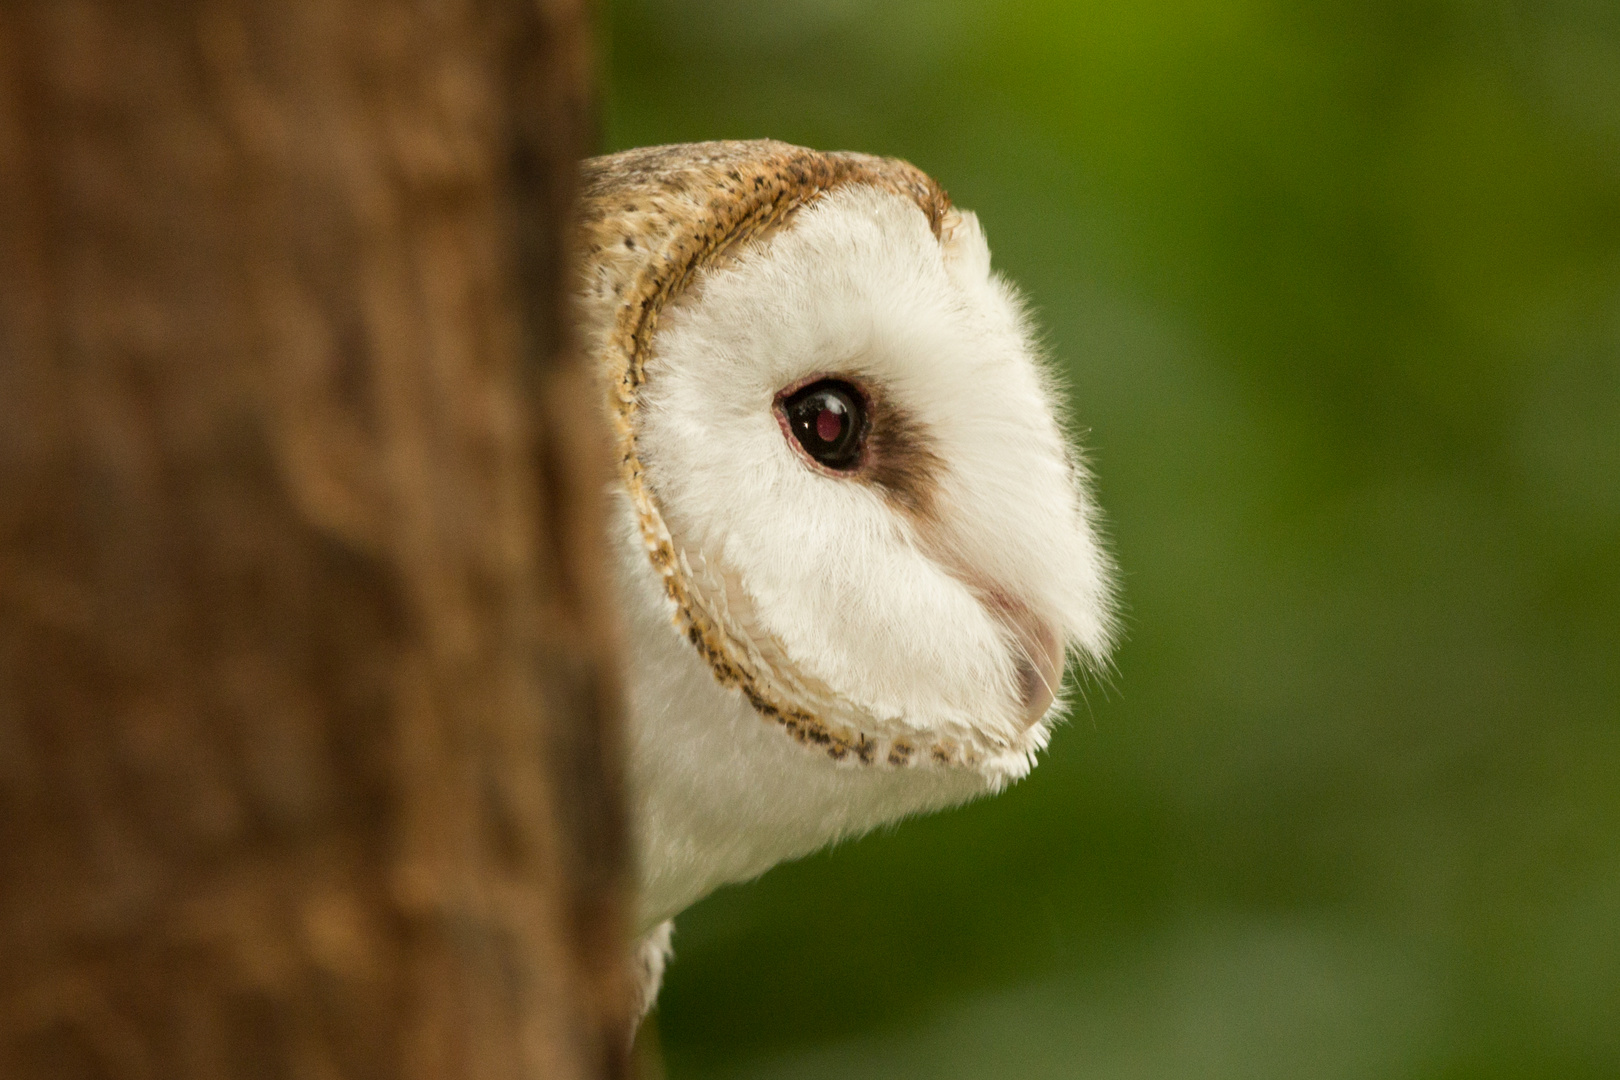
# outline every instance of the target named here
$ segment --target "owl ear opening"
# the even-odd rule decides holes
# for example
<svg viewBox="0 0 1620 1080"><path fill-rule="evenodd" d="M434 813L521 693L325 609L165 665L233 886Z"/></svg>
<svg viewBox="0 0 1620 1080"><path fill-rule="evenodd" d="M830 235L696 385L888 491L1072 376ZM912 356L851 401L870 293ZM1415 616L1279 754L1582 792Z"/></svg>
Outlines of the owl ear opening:
<svg viewBox="0 0 1620 1080"><path fill-rule="evenodd" d="M941 223L940 240L943 249L946 268L952 279L961 287L970 287L984 282L990 275L991 257L987 242L976 215L953 207L945 215Z"/></svg>

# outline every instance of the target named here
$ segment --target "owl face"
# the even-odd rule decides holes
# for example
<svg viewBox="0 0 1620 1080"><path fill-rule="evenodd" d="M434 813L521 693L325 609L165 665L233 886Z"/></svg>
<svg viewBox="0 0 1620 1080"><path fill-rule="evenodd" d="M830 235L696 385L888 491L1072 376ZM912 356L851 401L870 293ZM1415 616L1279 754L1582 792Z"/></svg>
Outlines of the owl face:
<svg viewBox="0 0 1620 1080"><path fill-rule="evenodd" d="M609 361L626 490L636 510L647 556L665 584L676 626L721 683L737 688L781 734L853 768L975 770L993 783L1022 774L1045 741L1067 655L1100 664L1109 640L1108 564L1095 536L1083 475L1067 447L1018 298L994 273L979 224L908 167L848 155L848 176L780 178L785 197L717 150L720 193L665 186L626 195L588 263L600 309L593 346ZM619 233L645 209L647 229Z"/></svg>

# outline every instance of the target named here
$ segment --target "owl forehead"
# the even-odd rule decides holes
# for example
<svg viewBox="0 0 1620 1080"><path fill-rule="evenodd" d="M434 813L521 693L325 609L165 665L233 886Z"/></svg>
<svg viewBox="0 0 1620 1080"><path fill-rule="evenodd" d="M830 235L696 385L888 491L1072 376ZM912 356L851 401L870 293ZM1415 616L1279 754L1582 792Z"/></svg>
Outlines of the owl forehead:
<svg viewBox="0 0 1620 1080"><path fill-rule="evenodd" d="M986 353L975 345L983 333L969 299L948 274L941 248L920 209L902 196L853 184L829 194L799 213L790 225L754 245L725 266L714 269L669 306L653 349L648 390L659 396L684 390L708 394L715 405L755 406L796 381L815 374L838 374L880 382L903 397L949 366L971 365Z"/></svg>

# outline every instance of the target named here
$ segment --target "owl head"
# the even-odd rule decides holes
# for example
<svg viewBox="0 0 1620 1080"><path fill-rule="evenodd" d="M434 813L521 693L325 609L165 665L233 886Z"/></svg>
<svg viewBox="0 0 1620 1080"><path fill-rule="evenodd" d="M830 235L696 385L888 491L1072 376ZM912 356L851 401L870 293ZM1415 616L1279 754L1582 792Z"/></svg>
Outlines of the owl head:
<svg viewBox="0 0 1620 1080"><path fill-rule="evenodd" d="M742 694L765 725L850 769L971 771L992 788L1024 774L1049 734L1067 657L1094 667L1105 662L1111 635L1110 563L1099 542L1084 470L1062 431L1053 388L1016 292L992 271L987 243L973 214L953 208L943 189L905 162L756 140L634 150L589 162L583 185L579 292L587 347L603 365L623 494L633 510L641 550L667 596L671 633L680 635L719 683Z"/></svg>

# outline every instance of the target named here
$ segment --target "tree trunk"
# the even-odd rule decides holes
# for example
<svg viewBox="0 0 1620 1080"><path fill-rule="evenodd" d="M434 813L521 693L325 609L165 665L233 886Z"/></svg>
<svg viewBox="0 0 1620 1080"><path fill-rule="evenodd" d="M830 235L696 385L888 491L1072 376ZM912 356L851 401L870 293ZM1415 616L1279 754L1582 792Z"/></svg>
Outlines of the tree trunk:
<svg viewBox="0 0 1620 1080"><path fill-rule="evenodd" d="M596 1078L624 1073L628 1017L618 695L598 502L607 471L591 378L570 346L561 295L563 235L586 124L589 39L579 0L7 0L0 4L0 1076L113 1078L302 1077Z"/></svg>

